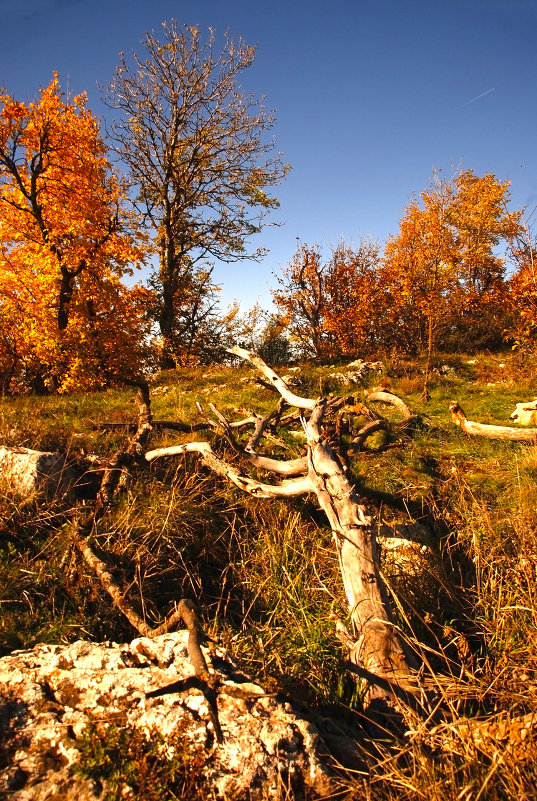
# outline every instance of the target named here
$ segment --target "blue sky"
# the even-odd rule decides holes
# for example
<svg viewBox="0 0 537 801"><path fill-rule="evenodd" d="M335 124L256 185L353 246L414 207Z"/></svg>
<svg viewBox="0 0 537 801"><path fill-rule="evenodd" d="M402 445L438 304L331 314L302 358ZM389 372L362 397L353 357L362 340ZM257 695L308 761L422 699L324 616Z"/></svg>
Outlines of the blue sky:
<svg viewBox="0 0 537 801"><path fill-rule="evenodd" d="M273 274L291 259L298 240L328 247L343 237L349 244L369 235L381 242L397 231L402 213L411 196L427 187L435 168L447 178L460 167L482 174L488 171L511 181L511 208L527 207L529 214L537 205L537 1L529 0L261 0L5 0L0 0L0 84L19 99L28 100L58 70L63 87L75 93L86 89L92 110L104 117L98 85L109 82L121 52L142 51L139 43L147 29L159 33L163 19L215 28L217 36L227 30L259 46L255 63L243 76L243 87L257 95L266 95L266 105L276 111L276 143L293 170L277 192L281 206L273 218L284 224L260 233L252 242L271 251L261 264L215 266L215 279L223 285L222 299L226 304L236 297L245 310L257 300L269 306Z"/></svg>

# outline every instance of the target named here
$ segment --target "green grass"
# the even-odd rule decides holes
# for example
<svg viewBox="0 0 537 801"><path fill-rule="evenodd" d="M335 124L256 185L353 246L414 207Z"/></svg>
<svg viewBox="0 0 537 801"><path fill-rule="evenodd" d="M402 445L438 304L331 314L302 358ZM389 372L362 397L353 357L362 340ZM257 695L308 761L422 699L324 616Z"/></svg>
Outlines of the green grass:
<svg viewBox="0 0 537 801"><path fill-rule="evenodd" d="M363 741L369 776L364 784L359 777L350 782L350 797L358 799L515 799L533 785L537 752L532 731L524 742L532 759L513 758L514 751L493 762L505 747L498 739L484 749L450 730L464 714L475 720L507 719L537 710L537 448L465 436L451 423L448 401L458 399L470 420L507 425L515 403L537 395L537 370L510 354L503 356L442 356L436 363L452 369L433 374L430 403L421 401L422 365L400 359L384 364L393 389L422 419L411 438L393 428L387 440L351 458L350 473L372 514L390 523L422 522L429 532L429 549L402 568L387 559L383 566L406 636L424 645L444 701L444 733L431 735L431 727L396 742ZM135 607L152 624L161 620L181 596L198 599L207 630L222 640L257 681L360 726L360 694L346 669L330 615L346 616L346 604L330 530L312 498L283 503L247 497L203 468L195 454L161 461L140 470L118 505L99 522L92 541ZM41 642L68 641L80 638L126 640L136 634L110 605L70 541L67 511L23 502L6 492L0 497L0 648L4 651ZM99 422L136 422L137 409L131 389L60 397L4 399L0 412L0 440L5 444L93 453L109 458L125 439L124 431L98 431ZM232 420L274 409L277 396L254 383L255 372L247 366L174 371L158 376L152 387L155 419L198 421L197 400L207 409L211 401ZM346 367L307 365L293 378L297 392L315 397L322 391L363 397L363 388L378 384L379 374L371 373L361 386L345 386L328 375ZM168 431L153 435L151 447L214 437L209 431L186 435ZM283 457L282 443L268 442L267 452ZM282 433L295 455L301 449L296 440ZM375 404L376 410L396 421L399 415ZM460 646L466 641L472 653L464 659Z"/></svg>

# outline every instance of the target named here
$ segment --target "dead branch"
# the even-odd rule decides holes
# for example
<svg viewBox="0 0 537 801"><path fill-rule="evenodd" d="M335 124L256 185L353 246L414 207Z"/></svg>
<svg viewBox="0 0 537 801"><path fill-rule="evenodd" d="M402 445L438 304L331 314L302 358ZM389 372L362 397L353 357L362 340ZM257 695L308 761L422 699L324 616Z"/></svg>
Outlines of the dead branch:
<svg viewBox="0 0 537 801"><path fill-rule="evenodd" d="M417 416L412 412L404 401L396 395L390 392L380 391L375 391L366 396L368 401L387 403L398 409L403 415L404 421L412 419Z"/></svg>
<svg viewBox="0 0 537 801"><path fill-rule="evenodd" d="M348 446L348 450L361 450L363 447L366 440L374 433L378 431L388 431L388 422L382 419L383 420L377 420L367 423L351 441Z"/></svg>
<svg viewBox="0 0 537 801"><path fill-rule="evenodd" d="M209 469L230 481L242 490L257 497L270 498L288 498L314 492L332 530L354 631L350 657L353 663L366 671L370 681L368 694L371 701L376 698L387 699L397 697L402 685L407 685L413 665L399 631L393 622L388 595L380 573L376 533L364 506L360 502L346 475L341 460L327 439L334 424L328 424L327 417L336 414L353 402L353 398L339 398L311 400L294 395L282 379L257 356L236 346L231 352L255 365L261 374L280 395L283 401L309 413L309 419L301 419L307 442L306 457L285 463L242 448L233 435L230 422L213 407L220 428L235 451L248 462L274 473L282 474L282 467L300 470L301 476L272 486L256 481L216 454L208 442L199 442L152 450L146 453L146 460L150 462L157 458L197 452ZM411 417L408 407L396 398L395 404ZM393 403L394 395L385 400L382 393L375 399Z"/></svg>
<svg viewBox="0 0 537 801"><path fill-rule="evenodd" d="M87 564L94 572L98 578L104 590L108 593L114 604L141 636L154 637L167 632L176 625L183 616L183 610L179 607L165 619L163 623L154 628L150 627L138 614L127 601L124 593L114 579L105 563L98 557L86 538L80 532L76 525L71 532L71 537Z"/></svg>
<svg viewBox="0 0 537 801"><path fill-rule="evenodd" d="M127 383L138 387L139 416L137 429L135 434L125 447L121 448L110 461L104 470L94 512L94 518L100 515L113 501L115 494L126 486L129 476L129 472L134 462L142 460L152 427L152 416L151 412L148 383L141 379L136 381L130 379Z"/></svg>
<svg viewBox="0 0 537 801"><path fill-rule="evenodd" d="M239 444L233 434L232 426L222 413L211 403L210 407L216 417L217 425L221 428L225 435L228 442L235 451L245 459L255 466L274 473L291 477L305 475L307 472L307 461L306 457L301 457L291 460L280 460L260 455L248 446L244 448ZM273 415L269 415L265 420L269 420ZM261 432L264 430L260 427Z"/></svg>
<svg viewBox="0 0 537 801"><path fill-rule="evenodd" d="M179 421L174 421L152 420L152 429L157 431L164 430L170 430L182 433L191 433L207 429L206 423L196 423L190 424ZM120 430L125 430L129 433L135 433L138 428L138 423L122 423L102 422L92 426L93 430L109 431Z"/></svg>
<svg viewBox="0 0 537 801"><path fill-rule="evenodd" d="M465 434L473 436L481 436L487 438L498 439L533 444L537 444L537 429L534 428L521 430L510 427L479 423L468 420L465 413L457 401L452 401L449 405L452 417L453 423L461 429Z"/></svg>
<svg viewBox="0 0 537 801"><path fill-rule="evenodd" d="M156 420L152 419L151 424L153 431L169 430L184 433L193 433L214 427L214 422L206 421L195 423L187 423L179 421ZM138 423L121 423L104 422L92 426L93 430L111 431L118 430L124 430L130 433L136 433L138 429ZM255 427L259 419L258 416L252 416L241 420L230 423L232 429L241 429L251 426Z"/></svg>
<svg viewBox="0 0 537 801"><path fill-rule="evenodd" d="M267 498L285 498L296 497L313 491L307 476L302 478L297 478L274 485L266 484L257 481L245 475L235 467L218 456L213 450L208 442L195 442L148 451L145 455L146 460L150 462L158 458L184 454L191 452L199 453L207 467L217 474L229 480L240 489L256 497Z"/></svg>
<svg viewBox="0 0 537 801"><path fill-rule="evenodd" d="M260 357L253 353L237 346L233 346L229 351L242 359L251 362L258 370L258 371L268 379L270 386L275 388L286 402L291 406L301 409L307 409L312 410L316 402L313 400L295 395L286 384Z"/></svg>
<svg viewBox="0 0 537 801"><path fill-rule="evenodd" d="M267 428L271 425L276 426L281 419L285 403L282 398L277 409L262 418L260 416L256 418L256 422L253 433L250 438L246 446L246 450L250 452L255 452L259 443Z"/></svg>

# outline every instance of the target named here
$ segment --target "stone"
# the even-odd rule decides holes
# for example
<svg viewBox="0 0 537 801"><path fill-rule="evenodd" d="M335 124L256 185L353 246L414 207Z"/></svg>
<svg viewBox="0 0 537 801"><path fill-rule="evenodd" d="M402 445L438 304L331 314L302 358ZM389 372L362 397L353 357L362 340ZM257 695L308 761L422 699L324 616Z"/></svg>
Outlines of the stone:
<svg viewBox="0 0 537 801"><path fill-rule="evenodd" d="M56 452L44 452L21 447L0 446L0 480L2 488L24 498L34 497L60 500L71 504L78 499L94 497L97 490L98 481L97 474L92 472L89 464L68 459L66 455Z"/></svg>
<svg viewBox="0 0 537 801"><path fill-rule="evenodd" d="M537 397L534 400L526 402L518 403L516 405L515 411L511 414L511 418L518 424L523 425L530 425L534 426L537 425Z"/></svg>
<svg viewBox="0 0 537 801"><path fill-rule="evenodd" d="M223 734L223 743L216 742L207 697L196 687L147 699L146 693L194 675L188 655L186 630L149 638L138 637L128 644L77 642L64 646L39 645L30 650L18 650L0 659L0 755L0 796L7 792L12 801L42 801L53 798L92 801L106 797L106 781L93 781L73 770L81 761L80 740L91 721L138 730L149 737L156 732L168 739L180 730L206 756L203 768L208 797L235 797L243 793L250 799L277 798L331 797L337 785L329 751L319 731L307 715L265 693L261 687L239 674L224 650L212 649L215 667L210 668L211 681L216 682L218 718ZM214 664L206 648L208 664ZM124 797L132 797L127 786Z"/></svg>

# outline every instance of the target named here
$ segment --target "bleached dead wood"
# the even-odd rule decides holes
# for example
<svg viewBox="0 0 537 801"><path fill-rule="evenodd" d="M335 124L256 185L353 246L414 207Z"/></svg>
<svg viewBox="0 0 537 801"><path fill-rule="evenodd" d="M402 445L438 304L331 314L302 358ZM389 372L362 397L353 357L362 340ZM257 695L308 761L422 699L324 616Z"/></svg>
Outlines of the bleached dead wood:
<svg viewBox="0 0 537 801"><path fill-rule="evenodd" d="M246 475L237 468L218 456L208 442L194 442L152 450L147 452L145 456L146 460L150 462L158 458L185 454L195 452L199 453L207 467L217 474L227 479L240 489L256 497L269 498L286 498L295 497L313 491L307 477L285 481L275 485L259 482Z"/></svg>
<svg viewBox="0 0 537 801"><path fill-rule="evenodd" d="M239 358L251 362L268 381L270 386L276 390L289 405L301 409L313 410L316 401L298 396L290 390L286 383L256 354L239 347L235 346L228 350Z"/></svg>
<svg viewBox="0 0 537 801"><path fill-rule="evenodd" d="M449 405L452 417L453 423L461 429L467 435L533 444L537 444L537 428L523 430L505 426L499 426L488 424L483 424L468 420L465 413L457 401L452 401Z"/></svg>
<svg viewBox="0 0 537 801"><path fill-rule="evenodd" d="M75 529L70 533L73 541L85 560L87 565L92 569L99 580L104 590L108 593L114 604L127 619L139 634L146 637L156 637L170 630L183 618L182 610L178 608L167 617L163 623L156 627L152 627L143 620L128 601L123 591L114 579L105 562L99 558L87 539Z"/></svg>
<svg viewBox="0 0 537 801"><path fill-rule="evenodd" d="M275 484L265 484L253 479L216 454L208 442L199 442L153 450L146 453L146 461L197 451L211 470L234 483L239 488L257 497L291 497L313 492L327 517L332 530L354 631L350 653L350 661L367 676L369 683L369 699L390 698L399 694L402 686L409 686L413 665L400 633L393 620L387 593L380 572L375 528L357 495L336 452L326 438L322 427L328 412L345 408L346 399L308 399L292 393L283 380L256 355L236 346L231 352L253 364L278 392L285 401L304 412L309 412L309 417L302 419L307 441L307 452L305 458L286 462L263 456L237 444L227 420L213 408L219 424L233 448L248 462L281 476L292 466L298 477Z"/></svg>
<svg viewBox="0 0 537 801"><path fill-rule="evenodd" d="M384 420L375 420L367 423L352 440L348 447L349 450L359 450L363 448L366 441L371 435L379 431L386 431L388 428L388 423Z"/></svg>
<svg viewBox="0 0 537 801"><path fill-rule="evenodd" d="M391 392L383 391L375 391L367 394L367 400L370 402L380 402L394 406L403 415L403 419L400 421L399 426L400 430L407 432L418 419L417 415L414 414L403 400Z"/></svg>

